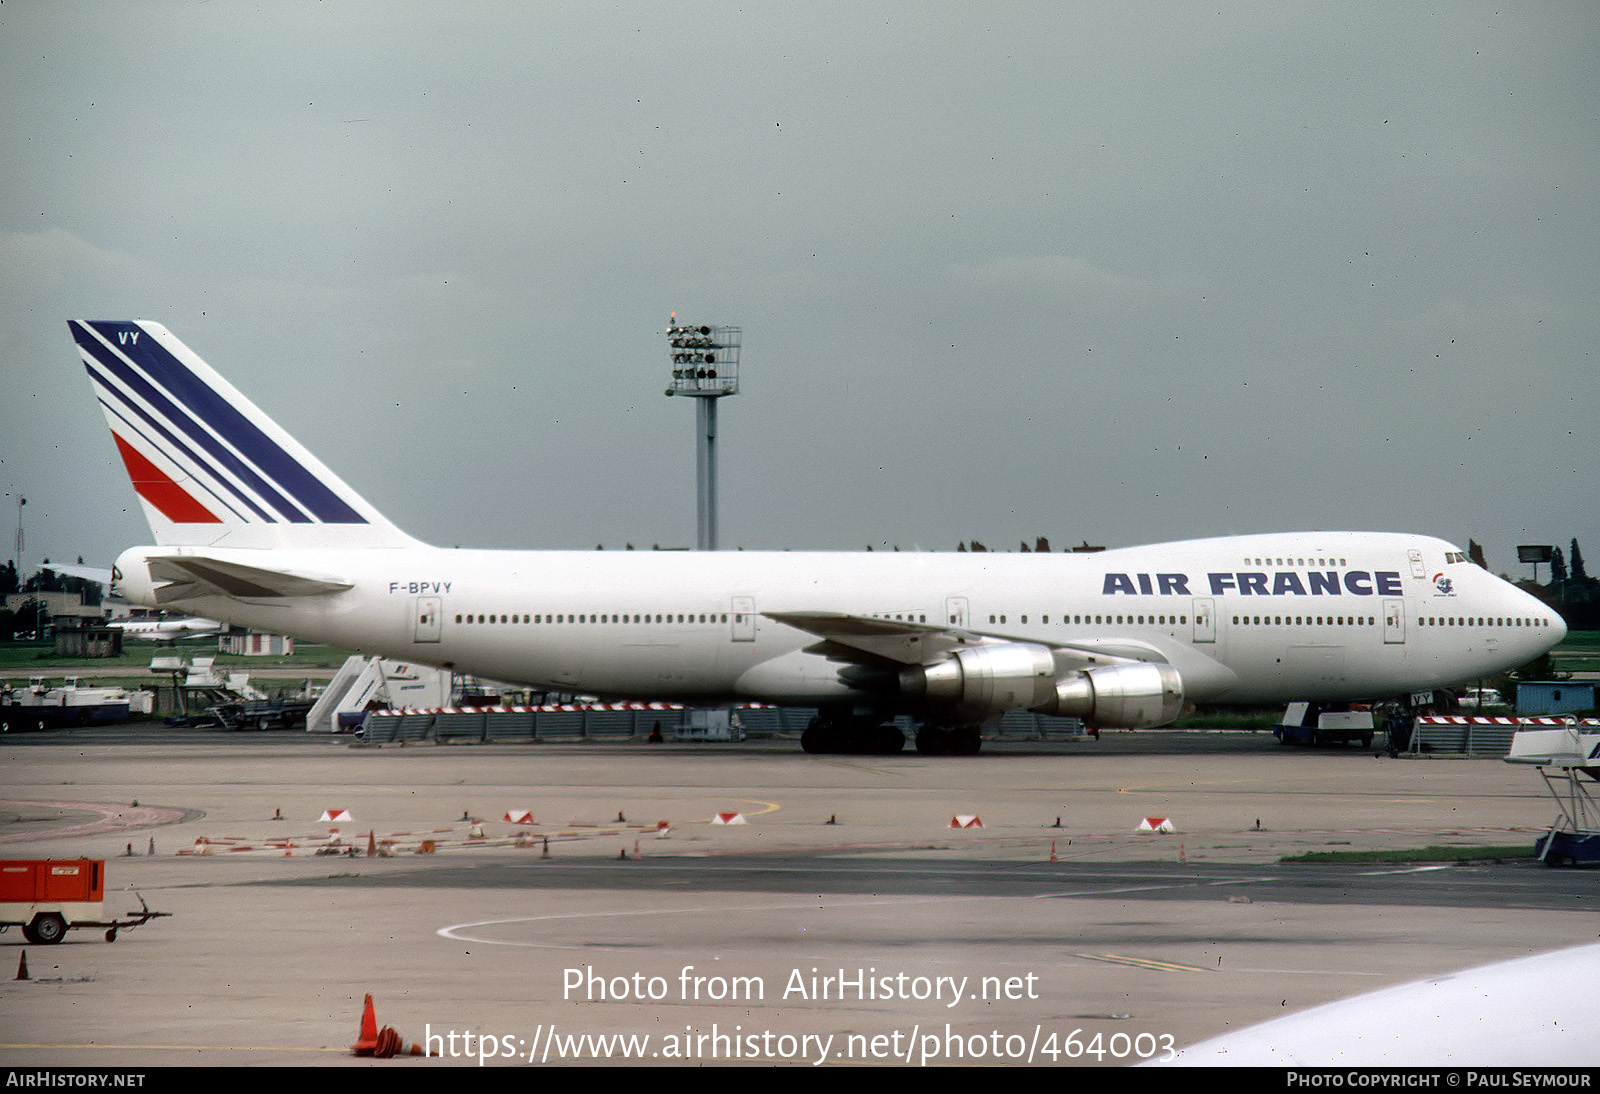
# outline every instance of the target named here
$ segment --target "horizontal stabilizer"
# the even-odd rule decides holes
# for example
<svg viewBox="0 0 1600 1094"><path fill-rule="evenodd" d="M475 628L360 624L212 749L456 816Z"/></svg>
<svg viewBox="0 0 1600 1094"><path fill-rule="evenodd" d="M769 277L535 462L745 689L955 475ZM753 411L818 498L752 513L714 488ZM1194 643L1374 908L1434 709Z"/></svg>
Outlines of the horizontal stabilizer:
<svg viewBox="0 0 1600 1094"><path fill-rule="evenodd" d="M219 595L239 599L268 599L327 595L350 589L353 583L333 576L258 567L202 556L154 556L148 560L150 579L157 584L156 597L162 603Z"/></svg>
<svg viewBox="0 0 1600 1094"><path fill-rule="evenodd" d="M64 576L77 578L107 586L112 582L113 574L110 568L51 563L47 560L39 566L41 570L47 570Z"/></svg>

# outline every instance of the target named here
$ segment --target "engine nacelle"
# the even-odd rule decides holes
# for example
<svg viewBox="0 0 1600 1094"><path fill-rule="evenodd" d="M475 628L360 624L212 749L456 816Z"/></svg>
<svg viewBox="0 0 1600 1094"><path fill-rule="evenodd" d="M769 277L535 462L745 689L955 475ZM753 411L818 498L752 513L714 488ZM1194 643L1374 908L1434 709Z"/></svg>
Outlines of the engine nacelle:
<svg viewBox="0 0 1600 1094"><path fill-rule="evenodd" d="M1094 725L1135 728L1158 726L1174 720L1182 709L1183 691L1180 673L1166 663L1134 662L1060 673L1051 648L1031 643L1003 643L954 651L949 658L932 665L907 668L900 673L901 692L927 704L956 710L965 716L981 719L1016 709L1079 718Z"/></svg>
<svg viewBox="0 0 1600 1094"><path fill-rule="evenodd" d="M1054 694L1047 706L1030 708L1044 713L1077 717L1096 726L1140 728L1164 725L1174 720L1182 710L1183 692L1181 676L1170 664L1139 662L1093 669L1065 676L1055 682Z"/></svg>
<svg viewBox="0 0 1600 1094"><path fill-rule="evenodd" d="M901 671L901 690L931 704L955 708L968 715L982 718L1012 710L1023 710L1054 701L1056 689L1056 667L1049 648L1031 643L1003 643L955 651L949 658L933 665L914 667Z"/></svg>

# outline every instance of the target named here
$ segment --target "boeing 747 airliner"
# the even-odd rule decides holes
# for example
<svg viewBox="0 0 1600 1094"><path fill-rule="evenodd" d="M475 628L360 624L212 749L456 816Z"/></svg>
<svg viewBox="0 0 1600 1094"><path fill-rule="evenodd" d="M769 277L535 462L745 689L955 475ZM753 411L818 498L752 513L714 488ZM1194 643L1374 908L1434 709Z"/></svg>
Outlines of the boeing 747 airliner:
<svg viewBox="0 0 1600 1094"><path fill-rule="evenodd" d="M717 703L755 701L816 706L820 713L802 742L811 751L899 749L902 736L883 724L900 712L917 718L919 750L976 752L983 723L1013 709L1080 717L1092 725L1142 727L1170 723L1187 703L1389 699L1483 677L1526 663L1561 640L1566 627L1550 608L1470 562L1456 546L1421 534L1298 532L1217 538L1076 554L504 551L436 548L403 533L158 323L72 320L69 326L158 545L129 549L117 560L117 589L132 602L502 680L588 695Z"/></svg>

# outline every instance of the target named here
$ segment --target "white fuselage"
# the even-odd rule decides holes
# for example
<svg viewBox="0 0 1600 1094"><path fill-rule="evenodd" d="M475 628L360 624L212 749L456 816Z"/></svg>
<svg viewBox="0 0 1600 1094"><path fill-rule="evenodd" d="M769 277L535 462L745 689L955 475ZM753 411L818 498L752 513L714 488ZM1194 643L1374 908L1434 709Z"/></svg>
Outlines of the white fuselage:
<svg viewBox="0 0 1600 1094"><path fill-rule="evenodd" d="M350 550L202 550L211 557L339 578L353 587L326 595L253 600L212 595L162 604L227 622L518 683L598 696L823 704L867 697L840 679L838 662L815 650L820 639L763 613L823 612L946 627L992 640L1030 642L1168 663L1180 672L1186 700L1204 702L1376 699L1460 683L1522 665L1561 639L1566 628L1547 606L1467 561L1449 544L1429 537L1381 533L1284 533L1190 541L1083 553L913 553L506 551L405 547ZM157 603L144 559L192 548L136 548L119 559L120 591L136 602Z"/></svg>

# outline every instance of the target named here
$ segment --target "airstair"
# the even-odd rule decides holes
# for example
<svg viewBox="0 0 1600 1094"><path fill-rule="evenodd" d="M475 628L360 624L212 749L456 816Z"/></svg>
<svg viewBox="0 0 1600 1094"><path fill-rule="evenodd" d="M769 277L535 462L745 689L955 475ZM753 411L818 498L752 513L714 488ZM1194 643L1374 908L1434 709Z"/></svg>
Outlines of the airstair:
<svg viewBox="0 0 1600 1094"><path fill-rule="evenodd" d="M352 656L342 665L308 715L305 728L309 732L337 733L349 731L359 726L368 711L381 709L441 706L449 701L453 679L451 671L404 662L358 656Z"/></svg>
<svg viewBox="0 0 1600 1094"><path fill-rule="evenodd" d="M1576 719L1559 729L1524 730L1515 734L1506 762L1536 766L1560 812L1547 833L1535 842L1535 855L1548 866L1600 862L1600 803L1596 803L1589 785L1582 780L1600 780L1600 726L1593 732L1583 732Z"/></svg>

